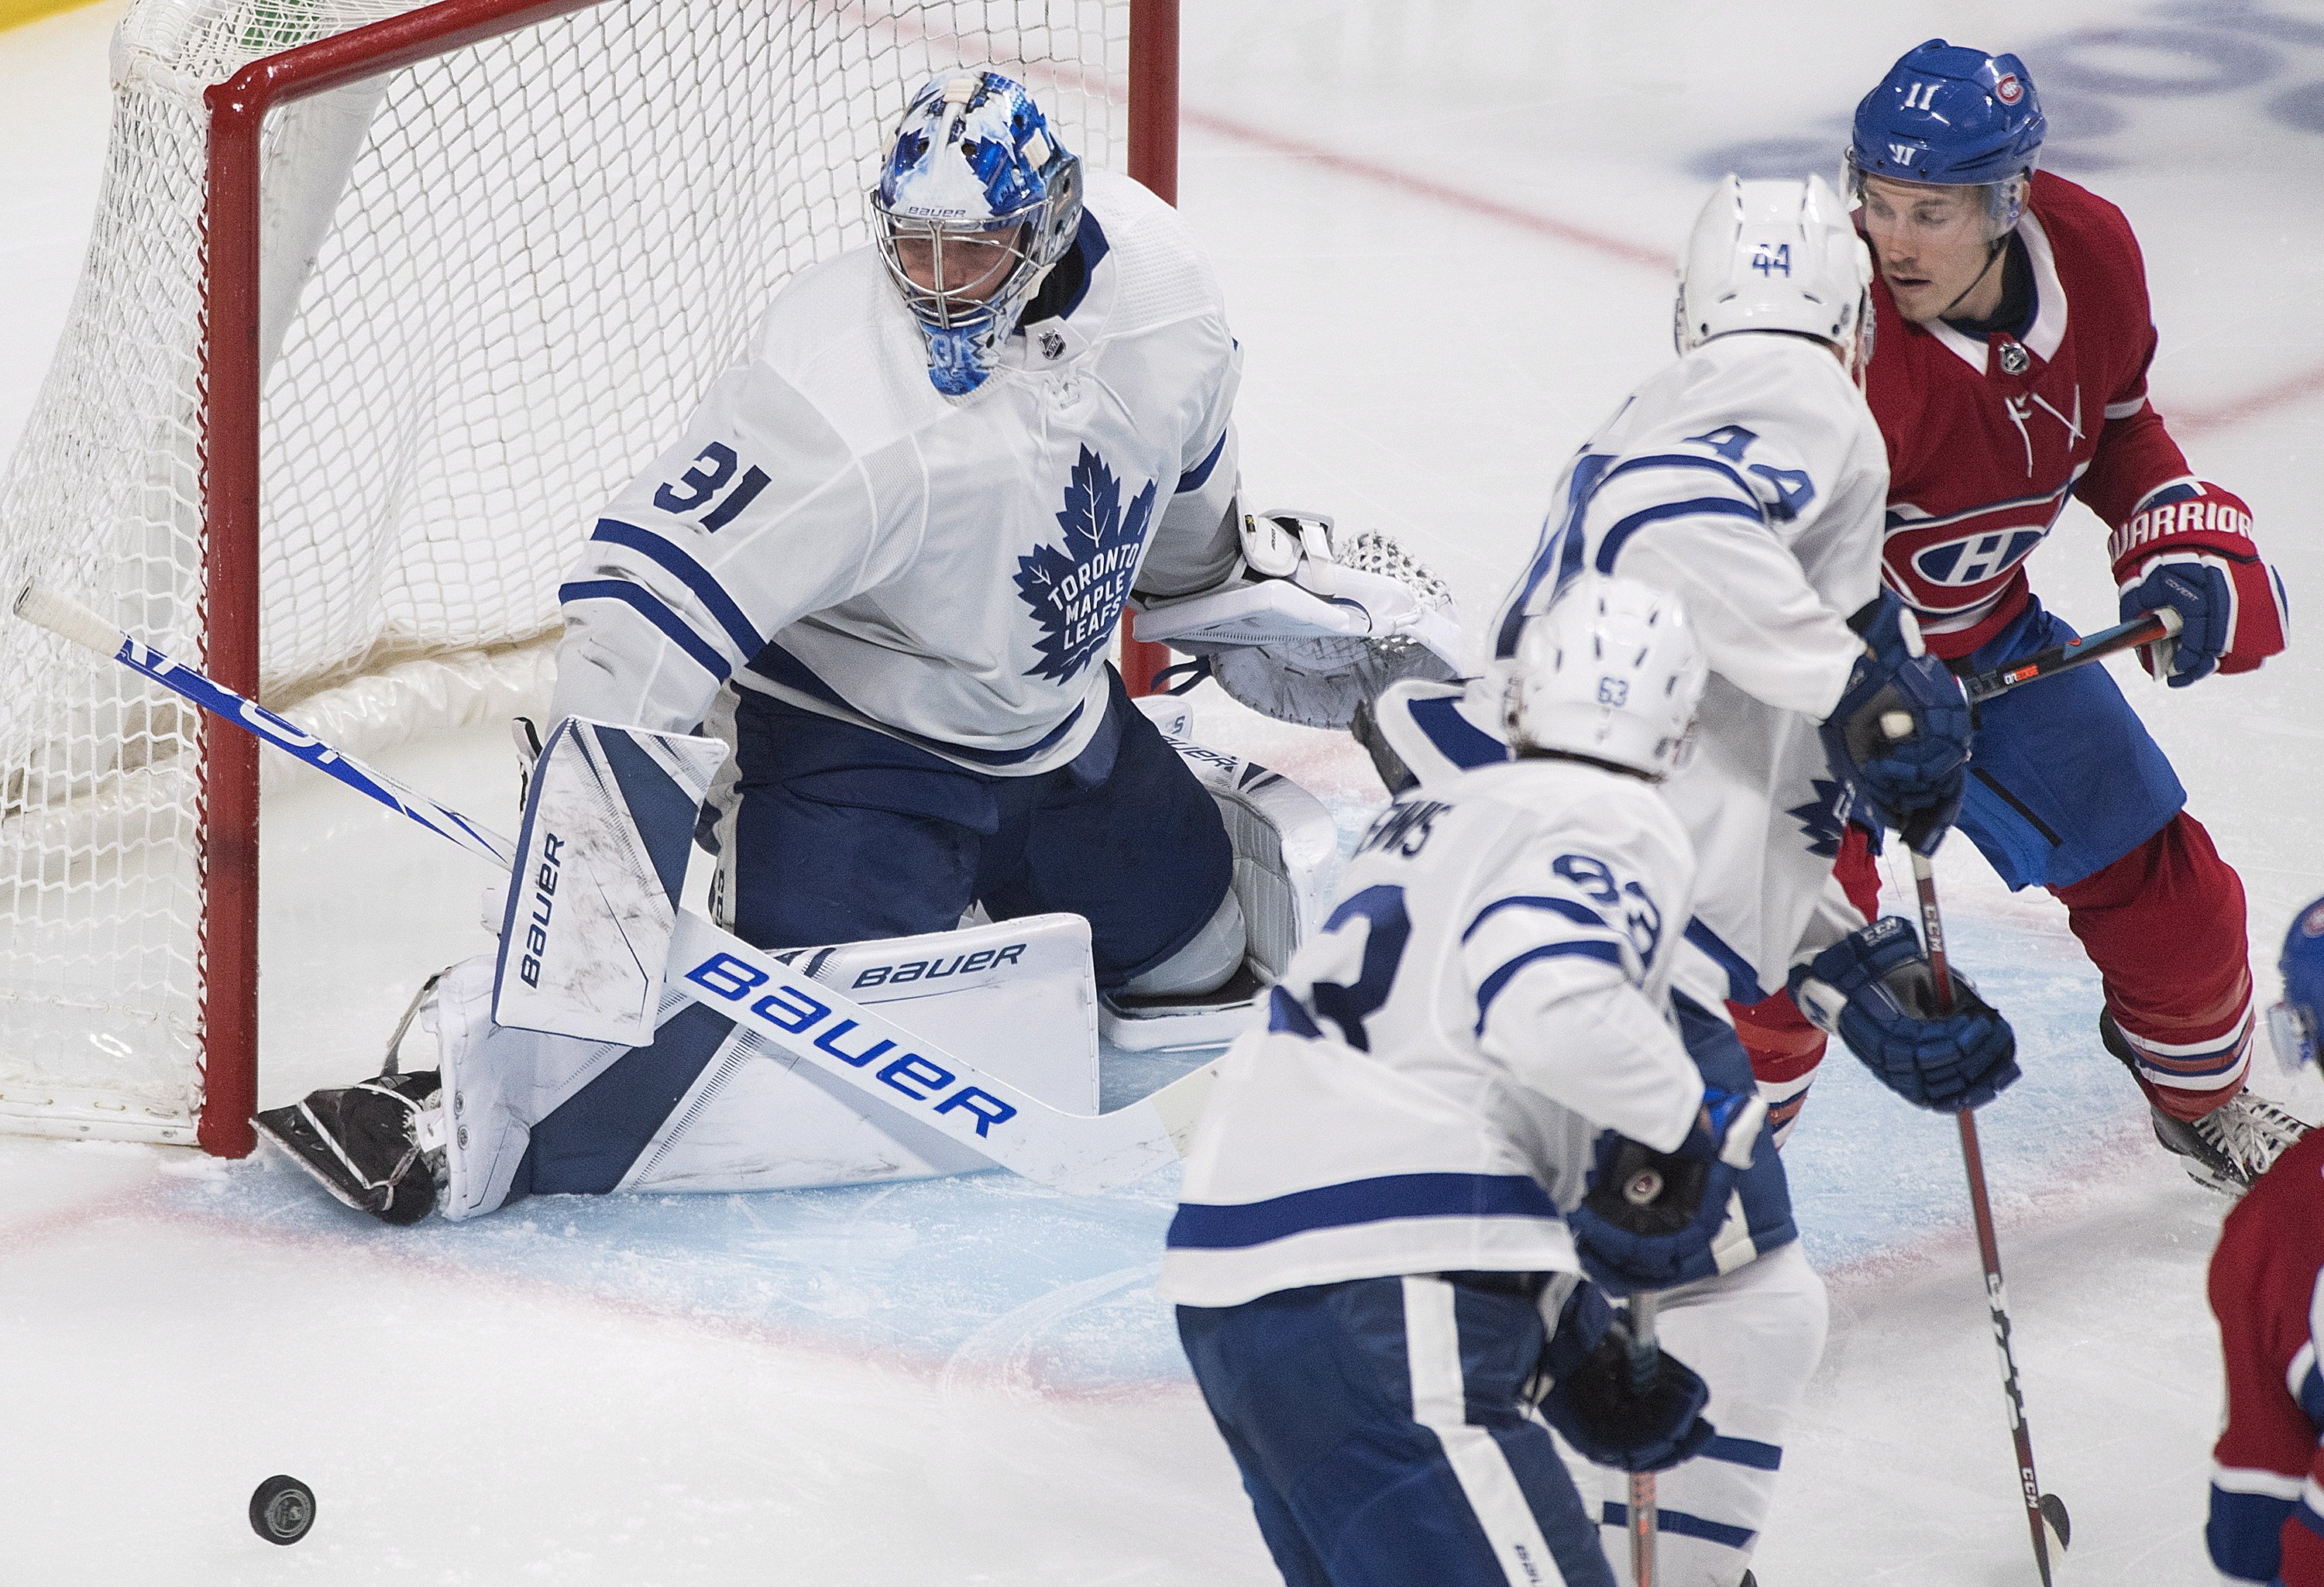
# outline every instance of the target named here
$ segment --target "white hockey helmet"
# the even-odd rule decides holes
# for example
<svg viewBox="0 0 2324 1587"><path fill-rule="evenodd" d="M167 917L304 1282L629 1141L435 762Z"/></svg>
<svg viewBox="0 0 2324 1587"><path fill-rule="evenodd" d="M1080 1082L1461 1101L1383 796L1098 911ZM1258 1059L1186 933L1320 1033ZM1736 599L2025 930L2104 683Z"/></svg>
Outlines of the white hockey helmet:
<svg viewBox="0 0 2324 1587"><path fill-rule="evenodd" d="M1854 228L1849 208L1820 175L1801 180L1745 181L1731 174L1721 180L1701 212L1680 263L1674 327L1676 347L1683 355L1720 336L1740 331L1784 331L1816 337L1839 349L1853 374L1870 360L1872 326L1869 291L1874 272L1869 252Z"/></svg>
<svg viewBox="0 0 2324 1587"><path fill-rule="evenodd" d="M1545 611L1526 622L1506 684L1505 719L1510 740L1520 752L1565 753L1608 762L1659 780L1680 764L1709 669L1677 597L1633 579L1585 571L1566 586Z"/></svg>

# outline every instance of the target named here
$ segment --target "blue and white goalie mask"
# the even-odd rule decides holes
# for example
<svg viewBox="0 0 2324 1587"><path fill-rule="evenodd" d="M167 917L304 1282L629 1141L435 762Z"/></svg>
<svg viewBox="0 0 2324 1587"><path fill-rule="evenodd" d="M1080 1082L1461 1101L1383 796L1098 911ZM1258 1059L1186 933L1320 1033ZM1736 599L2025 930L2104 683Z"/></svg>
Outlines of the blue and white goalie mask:
<svg viewBox="0 0 2324 1587"><path fill-rule="evenodd" d="M886 268L925 334L931 382L940 392L958 397L977 390L991 374L997 353L1046 275L1073 245L1083 209L1081 162L1056 142L1043 114L1022 86L990 70L931 80L912 99L872 200L875 230Z"/></svg>

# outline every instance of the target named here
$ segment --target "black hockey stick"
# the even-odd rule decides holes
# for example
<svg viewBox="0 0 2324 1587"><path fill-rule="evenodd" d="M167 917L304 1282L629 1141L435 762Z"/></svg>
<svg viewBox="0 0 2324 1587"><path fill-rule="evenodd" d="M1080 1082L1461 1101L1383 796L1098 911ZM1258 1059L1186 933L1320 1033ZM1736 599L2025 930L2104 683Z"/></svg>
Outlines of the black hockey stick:
<svg viewBox="0 0 2324 1587"><path fill-rule="evenodd" d="M2183 624L2179 612L2167 608L2056 646L2052 646L1993 669L1962 676L1959 681L1972 706L2043 677L2079 668L2117 652L2174 639Z"/></svg>
<svg viewBox="0 0 2324 1587"><path fill-rule="evenodd" d="M2049 1543L2052 1534L2061 1553L2070 1545L2071 1521L2062 1499L2039 1487L2014 1352L1996 1231L1973 1109L1963 1109L1956 1114L1993 1331L2000 1361L2006 1411L2012 1433L2034 1556L2043 1587L2052 1587ZM1924 939L1934 983L1935 1013L1950 1017L1953 1006L1947 953L1930 856L1913 848L1910 852ZM1909 719L1900 733L1892 722L1883 721L1894 738L1910 734Z"/></svg>

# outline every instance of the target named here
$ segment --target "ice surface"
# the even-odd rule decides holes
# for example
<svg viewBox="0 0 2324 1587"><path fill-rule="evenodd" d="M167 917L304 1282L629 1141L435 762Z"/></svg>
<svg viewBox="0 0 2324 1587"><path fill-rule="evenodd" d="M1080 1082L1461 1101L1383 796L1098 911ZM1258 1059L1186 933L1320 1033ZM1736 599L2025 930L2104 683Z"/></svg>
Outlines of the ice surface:
<svg viewBox="0 0 2324 1587"><path fill-rule="evenodd" d="M0 1140L0 1578L47 1582L1259 1582L1272 1576L1151 1288L1170 1177L1102 1198L1063 1199L1004 1176L753 1197L540 1200L478 1225L396 1232L345 1213L275 1160L222 1165L164 1150ZM2249 498L2301 614L2324 583L2318 422L2323 417L2324 23L2285 0L2158 5L1951 4L1594 6L1515 0L1187 0L1184 207L1217 259L1247 357L1242 450L1253 500L1312 504L1402 538L1445 574L1471 611L1490 602L1532 535L1562 457L1667 350L1669 254L1718 166L1832 165L1834 128L1888 59L1933 32L2019 49L2051 97L2058 165L2121 202L2142 230L2163 340L2153 384L2204 474ZM2027 1078L1982 1117L2032 1425L2044 1480L2072 1505L2080 1581L2203 1582L2200 1521L2219 1376L2200 1280L2221 1210L2147 1143L2135 1096L2092 1038L2096 981L2047 898L2009 894L1961 844L1940 856L1956 954L2019 1027ZM1950 1123L1905 1111L1843 1056L1826 1067L1788 1156L1810 1253L1833 1284L1835 1329L1758 1564L1764 1583L2024 1583L2032 1578ZM268 811L264 1102L362 1074L420 975L476 946L481 865L303 774ZM106 5L1 35L0 447L14 436L66 309L103 141ZM2324 666L2301 635L2260 674L2170 694L2126 678L2250 891L2261 984L2292 909L2319 892ZM1260 722L1204 693L1200 730L1313 786L1352 832L1379 798L1367 764L1342 740ZM505 826L514 785L495 733L409 745L389 769ZM2095 523L2075 507L2035 566L2052 604L2092 626L2114 610ZM241 1518L250 1489L278 1470L316 1484L320 1520L296 1549L261 1545ZM1176 1074L1182 1060L1111 1056L1109 1106ZM2260 1084L2324 1118L2324 1092L2262 1069Z"/></svg>

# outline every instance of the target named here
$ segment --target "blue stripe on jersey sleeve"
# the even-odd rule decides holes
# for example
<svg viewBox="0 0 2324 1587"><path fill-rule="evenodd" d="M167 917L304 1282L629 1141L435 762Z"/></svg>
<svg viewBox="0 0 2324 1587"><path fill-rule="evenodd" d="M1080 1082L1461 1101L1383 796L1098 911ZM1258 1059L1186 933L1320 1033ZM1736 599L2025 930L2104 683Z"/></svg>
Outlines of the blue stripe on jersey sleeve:
<svg viewBox="0 0 2324 1587"><path fill-rule="evenodd" d="M640 585L622 579L567 582L558 591L560 605L590 599L611 599L629 605L723 684L733 670L730 663L689 627L667 604Z"/></svg>
<svg viewBox="0 0 2324 1587"><path fill-rule="evenodd" d="M1201 463L1180 475L1174 488L1174 494L1182 494L1199 489L1207 482L1222 455L1228 433L1222 429L1217 440Z"/></svg>
<svg viewBox="0 0 2324 1587"><path fill-rule="evenodd" d="M1462 942L1465 943L1495 914L1507 909L1520 908L1540 909L1554 912L1576 924L1610 929L1602 917L1586 906L1573 900L1546 896L1513 896L1496 900L1480 909L1462 935Z"/></svg>
<svg viewBox="0 0 2324 1587"><path fill-rule="evenodd" d="M762 650L765 641L740 607L708 570L677 545L646 530L617 520L601 519L590 539L634 549L681 581L722 628L744 660Z"/></svg>
<svg viewBox="0 0 2324 1587"><path fill-rule="evenodd" d="M1691 918L1684 931L1685 939L1709 956L1729 979L1728 1001L1747 1005L1755 1004L1771 994L1759 983L1755 968L1698 918Z"/></svg>
<svg viewBox="0 0 2324 1587"><path fill-rule="evenodd" d="M1764 1442L1719 1435L1714 1436L1700 1453L1703 1457L1762 1471L1774 1472L1781 1470L1782 1446Z"/></svg>
<svg viewBox="0 0 2324 1587"><path fill-rule="evenodd" d="M1481 1036L1491 1003L1521 969L1533 963L1554 957L1573 956L1591 958L1614 965L1618 970L1624 969L1620 948L1612 942L1582 940L1549 944L1528 950L1502 964L1483 980L1477 993L1478 1017L1473 1029Z"/></svg>
<svg viewBox="0 0 2324 1587"><path fill-rule="evenodd" d="M1565 508L1553 531L1545 521L1544 534L1519 589L1509 603L1495 638L1496 659L1512 657L1527 607L1544 579L1554 572L1553 593L1580 570L1582 554L1581 518L1588 500L1614 458L1609 455L1584 453L1574 461L1569 481Z"/></svg>
<svg viewBox="0 0 2324 1587"><path fill-rule="evenodd" d="M2238 1581L2266 1583L2276 1579L2282 1564L2282 1523L2300 1507L2295 1500L2262 1494L2225 1490L2214 1484L2211 1488L2205 1540L2212 1563L2222 1573Z"/></svg>
<svg viewBox="0 0 2324 1587"><path fill-rule="evenodd" d="M1167 1231L1167 1246L1181 1250L1240 1250L1314 1231L1416 1217L1518 1217L1556 1220L1560 1214L1553 1199L1537 1182L1527 1176L1442 1172L1394 1175L1334 1184L1249 1204L1181 1204Z"/></svg>
<svg viewBox="0 0 2324 1587"><path fill-rule="evenodd" d="M1632 535L1653 522L1680 517L1701 515L1737 517L1764 526L1764 515L1755 502L1748 505L1731 497L1711 496L1662 503L1635 512L1617 521L1605 534L1595 558L1595 567L1602 574L1612 574L1620 550Z"/></svg>
<svg viewBox="0 0 2324 1587"><path fill-rule="evenodd" d="M1656 454L1626 459L1605 475L1606 482L1636 470L1662 467L1691 468L1716 473L1731 481L1747 499L1757 500L1749 484L1739 472L1726 463L1711 458L1689 455Z"/></svg>

